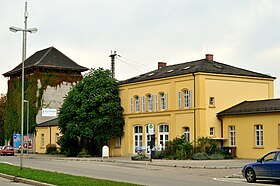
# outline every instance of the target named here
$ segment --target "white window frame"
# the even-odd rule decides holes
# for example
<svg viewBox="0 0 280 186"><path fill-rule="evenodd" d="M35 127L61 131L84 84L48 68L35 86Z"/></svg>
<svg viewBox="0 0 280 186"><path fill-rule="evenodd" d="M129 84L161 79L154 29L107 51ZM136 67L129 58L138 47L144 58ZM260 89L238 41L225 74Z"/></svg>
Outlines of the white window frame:
<svg viewBox="0 0 280 186"><path fill-rule="evenodd" d="M209 133L210 137L214 137L215 135L215 128L214 127L210 127Z"/></svg>
<svg viewBox="0 0 280 186"><path fill-rule="evenodd" d="M183 134L185 138L186 141L190 142L190 128L188 127L184 127L184 131Z"/></svg>
<svg viewBox="0 0 280 186"><path fill-rule="evenodd" d="M139 96L135 96L135 110L136 112L140 112L140 97Z"/></svg>
<svg viewBox="0 0 280 186"><path fill-rule="evenodd" d="M160 109L162 110L166 110L167 108L167 94L165 93L160 93Z"/></svg>
<svg viewBox="0 0 280 186"><path fill-rule="evenodd" d="M256 147L263 147L263 125L257 124L259 125L255 125L255 143Z"/></svg>
<svg viewBox="0 0 280 186"><path fill-rule="evenodd" d="M169 141L169 125L165 124L161 124L160 126L159 124L158 140L158 144L160 147L159 151L160 150L164 150L167 142Z"/></svg>
<svg viewBox="0 0 280 186"><path fill-rule="evenodd" d="M150 95L150 93L147 97L148 101L148 111L151 112L153 111L154 107L154 100L153 102L154 98L154 95Z"/></svg>
<svg viewBox="0 0 280 186"><path fill-rule="evenodd" d="M133 145L134 143L133 148L134 149L133 152L136 153L137 153L136 147L142 147L143 145L143 127L139 125L137 125L133 127L133 138L134 136L133 141L134 142ZM137 127L137 131L135 131L136 129Z"/></svg>
<svg viewBox="0 0 280 186"><path fill-rule="evenodd" d="M191 108L191 90L185 90L183 91L184 95L184 108Z"/></svg>
<svg viewBox="0 0 280 186"><path fill-rule="evenodd" d="M235 126L229 126L229 146L234 146L232 147L236 146L236 135Z"/></svg>

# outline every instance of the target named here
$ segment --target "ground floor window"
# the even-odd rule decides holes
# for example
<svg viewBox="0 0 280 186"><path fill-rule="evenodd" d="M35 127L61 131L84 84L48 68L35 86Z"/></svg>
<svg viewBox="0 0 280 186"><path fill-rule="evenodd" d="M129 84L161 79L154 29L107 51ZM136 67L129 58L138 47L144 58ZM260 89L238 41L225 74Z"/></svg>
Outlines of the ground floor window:
<svg viewBox="0 0 280 186"><path fill-rule="evenodd" d="M257 147L262 146L263 146L263 126L261 125L255 125L255 144Z"/></svg>
<svg viewBox="0 0 280 186"><path fill-rule="evenodd" d="M183 134L186 141L190 142L190 131L189 127L185 127L184 129L184 133Z"/></svg>
<svg viewBox="0 0 280 186"><path fill-rule="evenodd" d="M159 143L158 143L160 147L160 150L166 149L165 148L167 141L168 143L169 137L169 126L166 124L162 124L164 125L160 125L159 128Z"/></svg>
<svg viewBox="0 0 280 186"><path fill-rule="evenodd" d="M135 126L134 129L134 152L136 153L141 149L138 149L142 147L142 134L143 130L142 126Z"/></svg>
<svg viewBox="0 0 280 186"><path fill-rule="evenodd" d="M41 134L41 147L44 147L45 145L45 143L44 134Z"/></svg>
<svg viewBox="0 0 280 186"><path fill-rule="evenodd" d="M235 133L235 126L229 126L229 146L236 146Z"/></svg>

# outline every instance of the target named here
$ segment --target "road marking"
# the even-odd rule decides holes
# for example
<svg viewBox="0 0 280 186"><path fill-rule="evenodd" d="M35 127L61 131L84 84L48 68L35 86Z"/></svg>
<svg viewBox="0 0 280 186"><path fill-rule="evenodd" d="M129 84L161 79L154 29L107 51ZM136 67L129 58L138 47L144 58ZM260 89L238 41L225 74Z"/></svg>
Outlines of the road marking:
<svg viewBox="0 0 280 186"><path fill-rule="evenodd" d="M252 185L252 183L249 183L245 180L247 179L235 178L213 178L213 180L222 182L233 183L237 183L241 184L239 183L245 184ZM269 184L269 182L263 183L257 182L257 185L260 186L266 186L275 185L275 183L273 184Z"/></svg>

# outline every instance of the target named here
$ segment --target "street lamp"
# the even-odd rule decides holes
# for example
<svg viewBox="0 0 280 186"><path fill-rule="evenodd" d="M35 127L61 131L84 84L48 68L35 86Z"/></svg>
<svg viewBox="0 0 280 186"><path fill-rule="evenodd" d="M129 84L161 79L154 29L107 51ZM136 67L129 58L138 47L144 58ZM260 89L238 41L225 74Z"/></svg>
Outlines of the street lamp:
<svg viewBox="0 0 280 186"><path fill-rule="evenodd" d="M28 15L27 8L27 0L25 3L24 21L24 29L23 29L16 27L13 26L9 28L11 30L9 31L15 32L22 31L23 33L23 39L22 56L22 92L21 109L21 145L20 162L20 170L22 170L23 166L23 134L24 116L24 62L26 59L26 32L33 33L35 33L37 30L37 28L31 28L27 29L27 19Z"/></svg>
<svg viewBox="0 0 280 186"><path fill-rule="evenodd" d="M29 101L25 100L24 101L26 104L27 102L27 153L28 155L29 145ZM23 147L22 148L23 150Z"/></svg>

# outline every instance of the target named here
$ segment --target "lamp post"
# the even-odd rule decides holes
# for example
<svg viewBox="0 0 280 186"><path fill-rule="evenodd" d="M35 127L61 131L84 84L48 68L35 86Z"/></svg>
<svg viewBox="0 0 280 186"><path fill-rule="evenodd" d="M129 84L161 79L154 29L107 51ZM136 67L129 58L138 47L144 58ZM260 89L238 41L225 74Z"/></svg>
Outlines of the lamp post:
<svg viewBox="0 0 280 186"><path fill-rule="evenodd" d="M29 101L25 100L24 101L26 104L27 102L27 153L28 155L29 145Z"/></svg>
<svg viewBox="0 0 280 186"><path fill-rule="evenodd" d="M9 31L15 32L22 31L23 33L23 37L22 54L22 91L21 108L21 145L20 162L20 170L22 170L23 166L23 134L24 116L24 62L26 59L26 32L33 33L37 32L37 28L31 28L27 29L27 19L28 15L27 8L27 0L25 3L24 21L24 29L16 27L13 26L9 28L11 30Z"/></svg>

